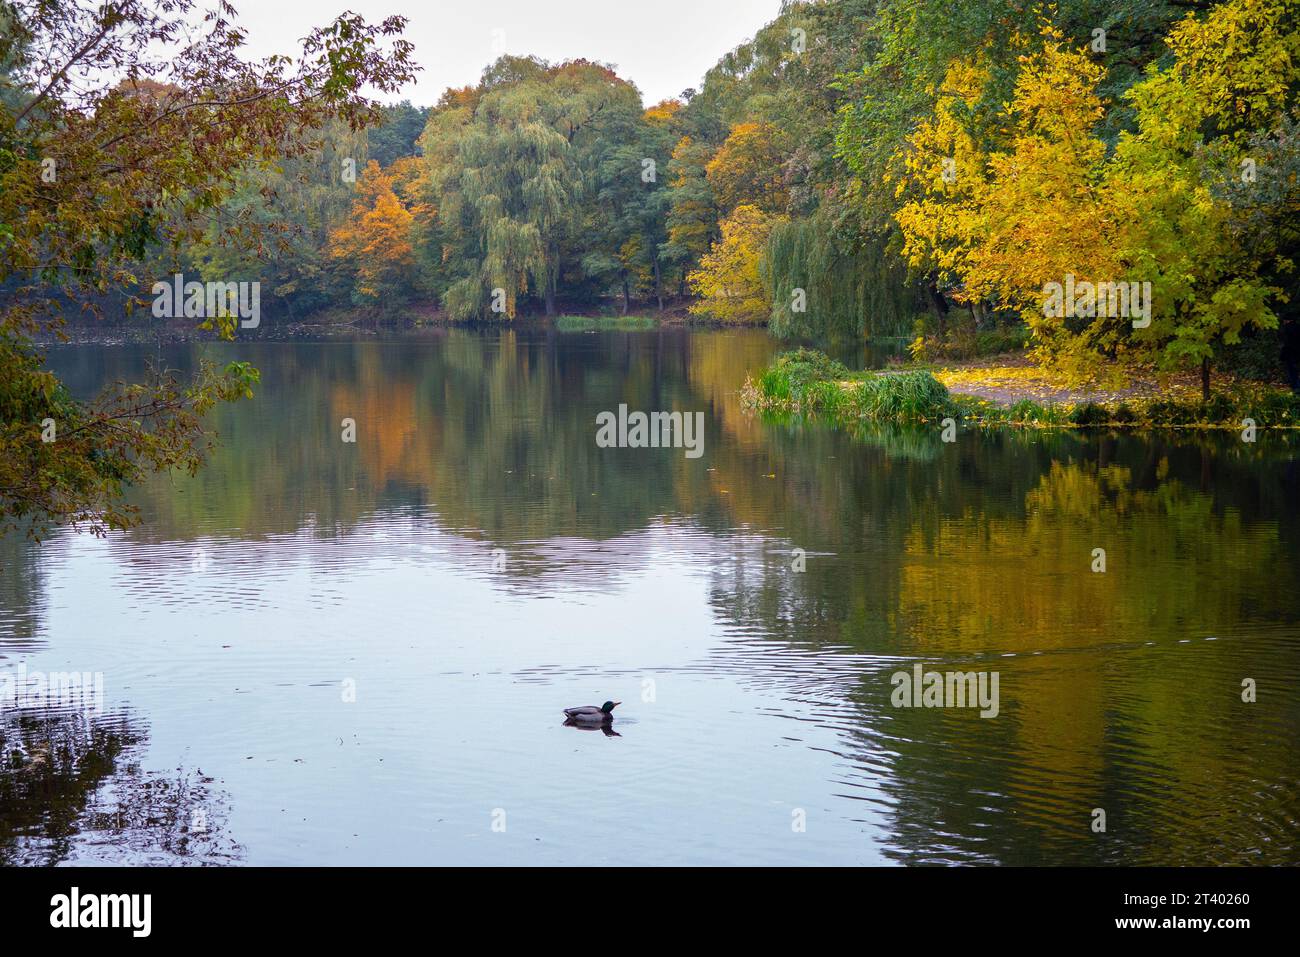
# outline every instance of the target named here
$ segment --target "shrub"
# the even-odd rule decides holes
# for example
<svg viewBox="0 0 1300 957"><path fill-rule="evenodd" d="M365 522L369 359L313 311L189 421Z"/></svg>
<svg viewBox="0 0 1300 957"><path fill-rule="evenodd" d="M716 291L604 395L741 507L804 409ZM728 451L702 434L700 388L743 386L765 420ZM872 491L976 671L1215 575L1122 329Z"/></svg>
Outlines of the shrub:
<svg viewBox="0 0 1300 957"><path fill-rule="evenodd" d="M1101 425L1112 421L1113 414L1103 406L1094 402L1086 402L1073 409L1069 416L1069 420L1074 424L1083 426L1094 425Z"/></svg>
<svg viewBox="0 0 1300 957"><path fill-rule="evenodd" d="M841 363L816 350L801 348L780 355L770 367L764 371L760 379L761 391L769 398L803 405L809 385L819 382L834 382L847 378L850 374L848 369ZM824 390L820 395L825 398Z"/></svg>
<svg viewBox="0 0 1300 957"><path fill-rule="evenodd" d="M912 421L926 421L940 418L952 412L954 408L947 388L927 371L913 371L873 376L861 382L849 394L850 406L859 417L877 420Z"/></svg>

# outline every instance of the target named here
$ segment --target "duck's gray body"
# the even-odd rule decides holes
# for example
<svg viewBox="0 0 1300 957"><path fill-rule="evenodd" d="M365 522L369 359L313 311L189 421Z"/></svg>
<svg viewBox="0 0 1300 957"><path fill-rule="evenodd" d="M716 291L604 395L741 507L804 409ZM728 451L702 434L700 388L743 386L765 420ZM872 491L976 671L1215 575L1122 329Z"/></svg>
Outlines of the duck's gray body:
<svg viewBox="0 0 1300 957"><path fill-rule="evenodd" d="M600 724L612 721L612 710L620 702L606 702L605 706L583 706L563 709L567 720L580 723Z"/></svg>

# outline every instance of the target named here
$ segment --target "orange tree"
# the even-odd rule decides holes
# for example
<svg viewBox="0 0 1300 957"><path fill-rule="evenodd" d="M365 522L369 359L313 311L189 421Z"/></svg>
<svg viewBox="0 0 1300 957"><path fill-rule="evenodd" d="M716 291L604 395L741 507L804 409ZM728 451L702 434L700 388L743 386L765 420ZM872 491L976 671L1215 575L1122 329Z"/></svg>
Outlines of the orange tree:
<svg viewBox="0 0 1300 957"><path fill-rule="evenodd" d="M354 275L354 298L364 302L376 302L401 293L405 279L415 262L411 232L415 217L394 191L394 176L381 170L378 163L372 160L366 167L358 184L358 195L349 218L329 233L329 253L331 258L348 263Z"/></svg>

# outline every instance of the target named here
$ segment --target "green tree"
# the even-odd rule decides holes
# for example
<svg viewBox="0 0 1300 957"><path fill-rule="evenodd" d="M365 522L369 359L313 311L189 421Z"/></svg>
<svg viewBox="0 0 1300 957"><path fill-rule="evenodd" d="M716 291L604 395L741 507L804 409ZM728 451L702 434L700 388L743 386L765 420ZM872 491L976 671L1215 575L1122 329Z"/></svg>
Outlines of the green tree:
<svg viewBox="0 0 1300 957"><path fill-rule="evenodd" d="M442 302L452 319L516 314L520 296L539 298L548 316L556 313L557 297L566 278L574 285L586 278L583 261L603 270L609 263L590 258L592 237L582 228L596 218L602 166L620 162L611 154L635 132L642 113L637 90L600 64L580 60L552 66L531 58L504 57L487 69L477 91L448 98L434 110L422 139L425 169L422 188L436 212L423 240L442 249L431 284L442 288Z"/></svg>
<svg viewBox="0 0 1300 957"><path fill-rule="evenodd" d="M375 126L367 130L368 158L374 160L382 167L387 167L399 159L416 155L418 138L422 135L430 110L415 107L406 99L397 104L383 107L381 121Z"/></svg>

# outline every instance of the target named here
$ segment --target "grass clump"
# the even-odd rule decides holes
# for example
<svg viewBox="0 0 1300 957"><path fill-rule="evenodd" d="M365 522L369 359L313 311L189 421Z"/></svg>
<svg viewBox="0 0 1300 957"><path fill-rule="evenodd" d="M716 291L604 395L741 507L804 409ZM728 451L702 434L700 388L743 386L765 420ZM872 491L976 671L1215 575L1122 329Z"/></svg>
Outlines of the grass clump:
<svg viewBox="0 0 1300 957"><path fill-rule="evenodd" d="M947 388L926 370L876 375L864 380L849 390L852 411L859 417L877 421L920 422L940 419L950 414L954 408Z"/></svg>
<svg viewBox="0 0 1300 957"><path fill-rule="evenodd" d="M839 401L824 384L834 385L851 375L846 366L818 351L801 348L781 355L761 374L758 388L763 396L774 402L785 404L792 410L822 408L821 403Z"/></svg>
<svg viewBox="0 0 1300 957"><path fill-rule="evenodd" d="M658 322L653 316L560 316L555 321L555 328L562 332L612 331L639 331L657 328Z"/></svg>
<svg viewBox="0 0 1300 957"><path fill-rule="evenodd" d="M861 375L851 372L841 363L817 351L802 348L779 356L761 375L757 383L747 383L746 392L751 403L766 410L823 414L833 420L919 422L935 420L951 413L954 407L946 387L926 371Z"/></svg>

